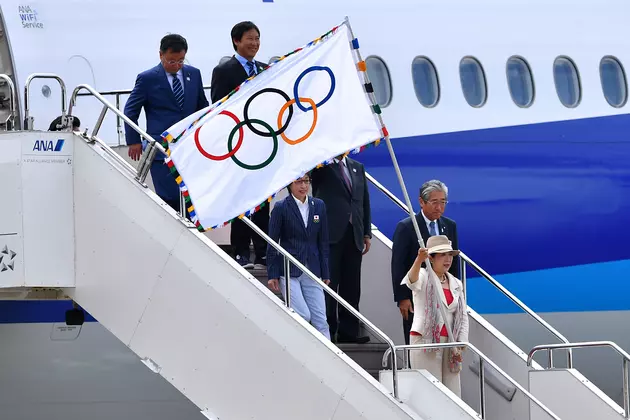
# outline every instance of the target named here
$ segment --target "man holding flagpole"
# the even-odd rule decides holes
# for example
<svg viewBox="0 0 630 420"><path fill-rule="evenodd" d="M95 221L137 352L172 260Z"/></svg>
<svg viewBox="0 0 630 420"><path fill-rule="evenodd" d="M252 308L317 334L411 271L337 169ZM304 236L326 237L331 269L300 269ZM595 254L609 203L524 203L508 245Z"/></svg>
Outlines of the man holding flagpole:
<svg viewBox="0 0 630 420"><path fill-rule="evenodd" d="M360 163L345 156L338 156L331 164L313 171L312 176L313 196L322 199L326 205L329 224L331 288L355 308L359 310L361 287L361 270L362 256L369 251L371 238L371 215L369 195L364 166ZM331 334L338 343L368 343L369 337L360 335L359 321L333 299L327 296L327 316Z"/></svg>
<svg viewBox="0 0 630 420"><path fill-rule="evenodd" d="M213 71L211 82L211 99L214 104L228 94L248 78L256 75L266 67L264 63L254 60L260 46L260 32L258 28L253 22L245 21L235 25L230 33L235 54L231 59L216 67ZM235 258L240 265L247 269L254 268L261 269L266 266L266 243L260 236L255 233L240 220L236 220L231 224L230 239L231 244L234 248ZM269 205L251 216L252 221L264 232L268 233L269 217ZM250 241L254 243L255 260L253 264L250 260Z"/></svg>

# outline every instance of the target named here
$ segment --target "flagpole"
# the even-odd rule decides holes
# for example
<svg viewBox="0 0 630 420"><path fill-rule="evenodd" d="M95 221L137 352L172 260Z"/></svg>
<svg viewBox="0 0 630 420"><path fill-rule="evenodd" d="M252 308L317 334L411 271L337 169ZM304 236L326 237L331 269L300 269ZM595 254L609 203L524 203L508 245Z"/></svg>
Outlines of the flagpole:
<svg viewBox="0 0 630 420"><path fill-rule="evenodd" d="M394 167L408 210L412 223L420 248L426 248L421 235L410 198L389 136L385 134L384 138ZM440 291L441 285L430 263L429 257L425 261L426 268L429 273L429 279L434 282L435 294L435 298L448 333L448 339L452 342L456 341L453 336L452 327L448 324L444 305L440 304L441 300ZM348 16L346 16L344 22L346 24L353 39L355 38ZM374 93L368 93L374 105L378 105ZM376 114L381 126L385 127L381 114ZM363 61L359 49L355 49L359 61ZM366 83L370 83L369 77L366 70L364 73Z"/></svg>

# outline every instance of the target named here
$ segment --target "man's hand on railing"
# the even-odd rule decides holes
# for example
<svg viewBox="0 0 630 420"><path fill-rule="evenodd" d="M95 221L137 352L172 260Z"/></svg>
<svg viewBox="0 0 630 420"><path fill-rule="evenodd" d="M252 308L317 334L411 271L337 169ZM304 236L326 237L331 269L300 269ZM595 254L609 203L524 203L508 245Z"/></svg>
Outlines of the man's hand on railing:
<svg viewBox="0 0 630 420"><path fill-rule="evenodd" d="M280 291L279 283L278 279L271 279L269 280L268 281L268 287L273 291L277 293L281 292Z"/></svg>
<svg viewBox="0 0 630 420"><path fill-rule="evenodd" d="M399 302L399 309L404 319L407 320L409 316L409 313L414 313L413 306L410 299L404 299Z"/></svg>
<svg viewBox="0 0 630 420"><path fill-rule="evenodd" d="M142 154L142 144L140 143L138 144L134 144L130 146L129 147L128 154L131 159L135 161L139 160Z"/></svg>
<svg viewBox="0 0 630 420"><path fill-rule="evenodd" d="M331 284L330 283L330 280L328 279L324 279L323 282L327 285Z"/></svg>

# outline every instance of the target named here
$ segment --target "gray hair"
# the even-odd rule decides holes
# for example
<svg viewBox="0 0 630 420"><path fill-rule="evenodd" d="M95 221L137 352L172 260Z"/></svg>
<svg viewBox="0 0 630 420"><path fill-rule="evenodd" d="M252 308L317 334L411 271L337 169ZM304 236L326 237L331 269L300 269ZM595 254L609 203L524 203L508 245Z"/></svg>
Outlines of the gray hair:
<svg viewBox="0 0 630 420"><path fill-rule="evenodd" d="M432 192L439 191L444 193L447 200L448 198L448 188L442 181L436 180L431 180L426 182L421 186L420 191L420 197L424 202L428 202L430 196Z"/></svg>

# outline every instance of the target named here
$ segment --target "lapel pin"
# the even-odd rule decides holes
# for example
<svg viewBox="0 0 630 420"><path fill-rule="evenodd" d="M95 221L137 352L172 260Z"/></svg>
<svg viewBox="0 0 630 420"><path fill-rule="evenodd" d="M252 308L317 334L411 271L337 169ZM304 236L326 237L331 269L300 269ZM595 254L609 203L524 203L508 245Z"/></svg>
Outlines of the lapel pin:
<svg viewBox="0 0 630 420"><path fill-rule="evenodd" d="M319 223L319 215L314 215L313 219L314 223Z"/></svg>
<svg viewBox="0 0 630 420"><path fill-rule="evenodd" d="M357 173L355 172L357 172L356 168L353 168L353 172Z"/></svg>
<svg viewBox="0 0 630 420"><path fill-rule="evenodd" d="M190 77L187 76L186 79L188 81L190 81Z"/></svg>

